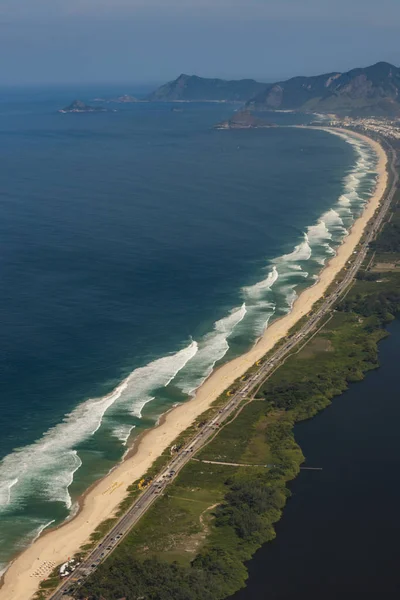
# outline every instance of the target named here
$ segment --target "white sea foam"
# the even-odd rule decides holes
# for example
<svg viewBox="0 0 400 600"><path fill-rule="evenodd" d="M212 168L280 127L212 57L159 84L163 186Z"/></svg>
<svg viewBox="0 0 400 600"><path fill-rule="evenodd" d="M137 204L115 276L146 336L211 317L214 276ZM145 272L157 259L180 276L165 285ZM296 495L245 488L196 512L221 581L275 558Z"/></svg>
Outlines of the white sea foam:
<svg viewBox="0 0 400 600"><path fill-rule="evenodd" d="M263 334L275 312L276 308L276 304L274 302L264 301L259 301L255 306L251 307L252 327L256 335L259 336Z"/></svg>
<svg viewBox="0 0 400 600"><path fill-rule="evenodd" d="M71 450L58 457L57 472L54 474L54 464L47 465L47 468L42 468L40 475L41 487L40 491L48 500L58 502L62 501L69 510L72 505L72 500L69 492L69 488L73 481L75 472L81 467L82 463L76 450ZM30 489L34 488L33 481Z"/></svg>
<svg viewBox="0 0 400 600"><path fill-rule="evenodd" d="M356 154L356 162L344 178L344 192L333 207L321 215L317 222L306 228L303 241L296 246L292 252L273 259L268 269L268 277L253 285L243 289L245 297L249 302L249 309L250 313L262 308L259 304L264 300L271 301L275 299L281 304L279 297L283 297L283 306L275 307L275 303L267 306L267 322L276 308L286 311L290 310L297 296L297 288L300 282L299 278L307 279L309 275L304 266L311 260L319 265L323 266L328 258L336 253L335 247L347 233L347 229L360 208L365 202L365 198L360 195L364 180L374 168L376 157L368 145L345 134L343 137L353 148ZM256 324L261 324L258 316L252 320ZM310 277L314 282L314 274Z"/></svg>
<svg viewBox="0 0 400 600"><path fill-rule="evenodd" d="M303 241L296 245L292 252L280 256L272 260L267 278L249 287L243 289L246 299L250 300L249 311L253 318L255 330L258 335L264 331L269 321L277 309L275 299L283 296L284 305L291 307L296 295L295 289L299 282L299 278L307 278L308 274L303 268L303 264L310 260L313 252L312 245L316 245L318 239L331 239L324 223L319 221L315 226L310 226L303 235Z"/></svg>
<svg viewBox="0 0 400 600"><path fill-rule="evenodd" d="M339 206L345 207L347 208L350 206L351 202L349 197L345 194L341 195L338 201Z"/></svg>
<svg viewBox="0 0 400 600"><path fill-rule="evenodd" d="M18 483L18 478L14 478L7 481L3 482L0 483L0 506L5 506L9 504L11 500L11 491L14 486Z"/></svg>
<svg viewBox="0 0 400 600"><path fill-rule="evenodd" d="M10 565L11 564L1 563L0 564L0 578L5 574Z"/></svg>
<svg viewBox="0 0 400 600"><path fill-rule="evenodd" d="M369 145L362 141L357 140L350 136L344 135L344 139L352 146L357 155L357 159L355 164L345 179L345 193L340 198L338 203L341 208L361 207L365 203L366 199L361 196L361 189L364 185L364 181L367 181L375 175L375 168L377 156L375 152Z"/></svg>
<svg viewBox="0 0 400 600"><path fill-rule="evenodd" d="M276 266L273 266L266 279L262 280L251 286L244 287L243 290L244 294L251 300L258 299L271 289L271 288L278 279L279 275Z"/></svg>
<svg viewBox="0 0 400 600"><path fill-rule="evenodd" d="M46 523L42 525L41 525L35 530L31 544L32 543L33 544L40 536L46 528L47 528L55 522L55 520L51 520Z"/></svg>
<svg viewBox="0 0 400 600"><path fill-rule="evenodd" d="M115 437L120 441L121 441L124 446L126 446L126 445L131 434L131 433L135 427L135 425L127 424L120 424L113 429L112 434Z"/></svg>
<svg viewBox="0 0 400 600"><path fill-rule="evenodd" d="M295 246L294 250L291 253L283 255L274 261L275 262L280 264L283 263L297 263L300 261L305 261L309 260L312 254L312 250L310 246L308 236L305 232L303 242Z"/></svg>
<svg viewBox="0 0 400 600"><path fill-rule="evenodd" d="M308 227L307 234L312 251L313 260L322 266L324 265L328 257L336 253L331 244L334 242L339 242L347 232L342 218L338 212L332 208L321 216L316 225Z"/></svg>
<svg viewBox="0 0 400 600"><path fill-rule="evenodd" d="M156 390L167 386L185 366L198 353L198 344L194 340L190 345L174 355L164 357L152 362L144 367L137 369L125 380L125 386L118 403L118 410L122 407L129 407L132 415L136 417L140 417L144 406L155 398L154 393Z"/></svg>
<svg viewBox="0 0 400 600"><path fill-rule="evenodd" d="M141 408L152 398L151 391L168 384L173 378L197 352L198 347L196 342L192 342L189 346L174 354L154 361L145 367L137 369L109 394L101 398L87 400L66 416L62 422L47 432L35 443L15 451L4 458L0 464L0 512L17 504L22 505L32 496L49 500L62 502L70 509L71 501L68 489L72 482L74 473L82 464L75 448L95 433L101 425L104 414L116 403L129 406L133 413L140 417Z"/></svg>
<svg viewBox="0 0 400 600"><path fill-rule="evenodd" d="M52 525L56 521L53 519L48 521L44 523L37 519L33 519L29 522L31 526L30 531L24 535L19 539L14 547L14 551L18 552L22 550L31 545L38 539L45 529ZM0 563L0 579L11 566L12 562L7 563Z"/></svg>
<svg viewBox="0 0 400 600"><path fill-rule="evenodd" d="M307 237L309 241L310 247L318 246L325 243L332 238L332 234L329 230L325 221L322 216L316 224L308 227L307 230Z"/></svg>
<svg viewBox="0 0 400 600"><path fill-rule="evenodd" d="M295 285L289 286L284 286L281 291L284 294L286 307L283 307L284 312L288 313L292 310L293 306L294 303L298 296L298 295L295 289Z"/></svg>
<svg viewBox="0 0 400 600"><path fill-rule="evenodd" d="M332 230L339 229L344 229L344 223L342 218L336 210L332 208L328 211L322 215L321 219L325 224L329 232L332 233Z"/></svg>
<svg viewBox="0 0 400 600"><path fill-rule="evenodd" d="M221 319L215 323L213 331L206 335L199 344L199 348L195 357L181 374L180 380L177 382L177 386L184 394L192 394L211 373L217 361L221 360L225 355L229 349L228 339L233 332L235 328L244 318L247 312L245 302L241 307L233 310L228 316Z"/></svg>

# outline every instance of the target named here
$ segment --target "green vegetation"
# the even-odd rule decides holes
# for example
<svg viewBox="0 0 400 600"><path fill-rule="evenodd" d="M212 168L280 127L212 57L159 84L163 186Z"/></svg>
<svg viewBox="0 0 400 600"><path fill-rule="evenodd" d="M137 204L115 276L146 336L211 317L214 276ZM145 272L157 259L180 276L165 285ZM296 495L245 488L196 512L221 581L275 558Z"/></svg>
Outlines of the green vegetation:
<svg viewBox="0 0 400 600"><path fill-rule="evenodd" d="M368 67L355 69L344 73L329 73L308 77L294 77L285 81L265 84L249 79L228 81L220 79L203 78L198 76L181 74L176 80L166 83L144 98L150 101L214 101L247 102L246 108L261 110L292 109L306 111L332 113L346 115L398 115L400 108L398 100L400 87L400 69L387 63L381 62Z"/></svg>
<svg viewBox="0 0 400 600"><path fill-rule="evenodd" d="M400 69L385 62L381 62L368 67L353 69L345 73L330 73L308 77L294 77L288 80L266 85L258 94L247 103L247 107L259 110L292 109L306 111L332 113L339 115L395 115L399 113L398 92L400 85Z"/></svg>
<svg viewBox="0 0 400 600"><path fill-rule="evenodd" d="M93 600L116 600L124 597L128 600L204 600L223 600L245 585L247 574L244 564L262 544L275 538L274 527L290 494L287 483L297 475L304 457L294 439L293 428L297 421L311 417L324 408L351 383L360 380L367 371L378 366L377 344L387 333L384 326L400 311L400 273L393 267L393 253L400 243L400 212L396 211L383 233L390 227L390 243L377 239L367 262L371 270L359 274L357 280L320 331L304 346L286 360L260 388L255 398L242 405L235 419L223 426L216 436L195 456L110 557L85 583L77 597ZM386 265L382 273L376 272L376 264L371 258L379 247L379 264ZM213 411L227 398L221 397Z"/></svg>
<svg viewBox="0 0 400 600"><path fill-rule="evenodd" d="M383 228L382 233L375 241L371 242L370 247L378 253L384 253L389 254L393 253L396 254L400 253L400 220L398 216L399 210L397 210L394 214L391 221L386 223ZM396 259L400 259L398 255Z"/></svg>
<svg viewBox="0 0 400 600"><path fill-rule="evenodd" d="M303 457L293 438L293 420L289 415L272 411L268 403L255 401L243 408L236 420L222 430L216 438L199 454L197 459L190 462L164 496L159 499L115 552L81 590L81 595L96 598L104 597L110 600L125 596L129 599L144 598L175 598L182 599L224 598L243 586L246 579L246 570L242 562L249 559L261 544L275 537L273 525L279 519L288 494L286 482L296 476ZM221 447L228 447L232 439L237 439L239 429L241 433L235 456L239 463L256 466L232 466L202 462L204 460L214 460L221 454Z"/></svg>

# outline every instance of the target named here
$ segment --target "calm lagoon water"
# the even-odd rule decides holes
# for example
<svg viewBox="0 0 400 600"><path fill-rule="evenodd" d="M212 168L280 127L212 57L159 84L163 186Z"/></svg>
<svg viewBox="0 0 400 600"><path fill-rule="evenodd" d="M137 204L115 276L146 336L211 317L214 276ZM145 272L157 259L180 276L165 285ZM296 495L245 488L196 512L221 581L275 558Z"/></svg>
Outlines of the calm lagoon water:
<svg viewBox="0 0 400 600"><path fill-rule="evenodd" d="M400 321L396 320L389 326L390 336L379 344L381 368L368 374L363 381L350 386L349 390L334 400L331 406L313 419L295 426L295 436L306 458L306 465L322 467L324 471L303 471L291 485L292 496L276 529L278 538L260 549L249 564L249 578L247 588L234 595L231 600L337 600L398 598L400 587L398 556L400 485L398 474L400 463L400 442L398 427L400 417L398 357L400 353Z"/></svg>

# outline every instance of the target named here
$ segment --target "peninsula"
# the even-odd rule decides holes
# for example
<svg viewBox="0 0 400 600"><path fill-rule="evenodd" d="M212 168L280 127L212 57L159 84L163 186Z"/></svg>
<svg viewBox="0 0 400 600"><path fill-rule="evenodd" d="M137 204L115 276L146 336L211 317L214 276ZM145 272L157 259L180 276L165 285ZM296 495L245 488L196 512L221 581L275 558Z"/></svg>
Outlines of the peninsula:
<svg viewBox="0 0 400 600"><path fill-rule="evenodd" d="M245 102L260 92L265 88L265 84L249 79L227 81L222 79L210 79L191 75L181 74L176 80L166 83L150 94L145 99L151 102L169 102L173 101L188 102L192 101L201 102Z"/></svg>
<svg viewBox="0 0 400 600"><path fill-rule="evenodd" d="M254 115L251 111L247 110L243 110L235 113L230 119L217 124L213 127L218 130L241 129L252 129L265 128L276 127L276 125L268 122Z"/></svg>

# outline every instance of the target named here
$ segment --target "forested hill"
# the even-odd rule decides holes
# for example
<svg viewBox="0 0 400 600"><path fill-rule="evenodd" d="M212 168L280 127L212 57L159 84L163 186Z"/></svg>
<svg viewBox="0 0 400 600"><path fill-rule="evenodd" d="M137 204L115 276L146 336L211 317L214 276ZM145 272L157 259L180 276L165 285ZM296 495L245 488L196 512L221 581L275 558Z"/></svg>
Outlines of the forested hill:
<svg viewBox="0 0 400 600"><path fill-rule="evenodd" d="M295 110L358 116L366 115L389 116L400 115L400 69L388 63L380 62L372 66L364 68L357 68L344 73L334 72L311 77L301 76L271 84L261 83L251 79L227 81L220 79L210 79L186 75L180 75L177 79L162 86L146 98L150 101L235 101L247 102L247 108L258 110Z"/></svg>
<svg viewBox="0 0 400 600"><path fill-rule="evenodd" d="M234 80L230 81L221 79L214 79L204 78L193 75L189 75L181 74L177 79L162 86L149 95L146 99L150 101L234 101L244 102L252 98L262 91L266 85L265 83L260 83L252 79Z"/></svg>
<svg viewBox="0 0 400 600"><path fill-rule="evenodd" d="M368 115L393 115L400 114L399 94L400 90L400 69L388 63L381 62L366 68L359 68L343 73L335 72L312 77L297 77L267 86L248 103L249 107L261 109L280 109L307 110L326 113Z"/></svg>

